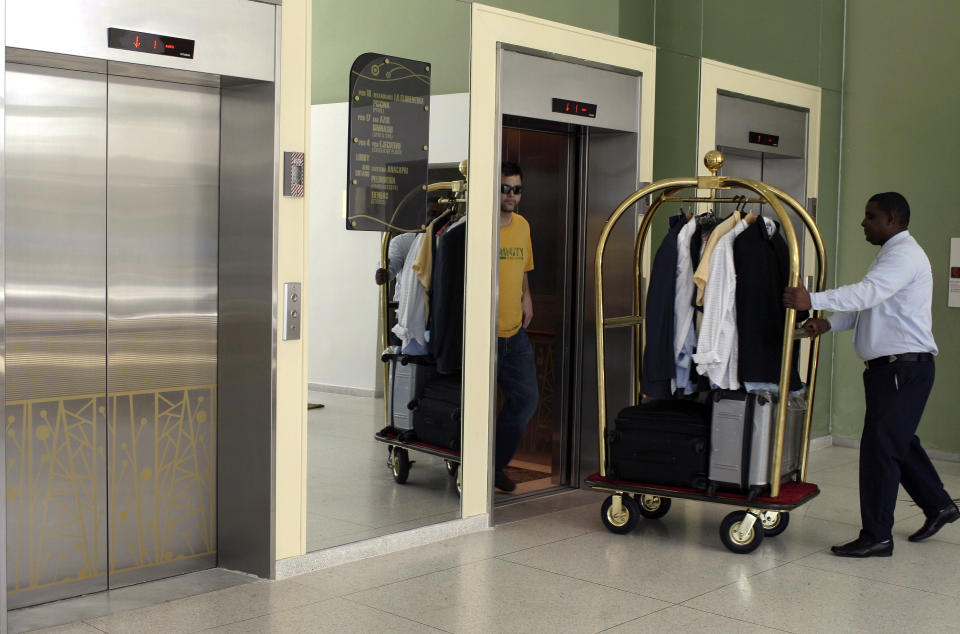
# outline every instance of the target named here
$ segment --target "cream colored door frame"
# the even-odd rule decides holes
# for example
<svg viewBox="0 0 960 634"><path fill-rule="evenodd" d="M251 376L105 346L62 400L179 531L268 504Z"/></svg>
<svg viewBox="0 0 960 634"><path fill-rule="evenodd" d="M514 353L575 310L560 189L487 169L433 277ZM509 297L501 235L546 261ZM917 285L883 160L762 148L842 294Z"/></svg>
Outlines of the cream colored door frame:
<svg viewBox="0 0 960 634"><path fill-rule="evenodd" d="M701 159L705 152L716 148L717 102L720 91L787 105L808 110L806 171L807 197L817 196L819 185L819 155L821 116L821 89L818 87L738 67L708 59L701 59L701 66L698 155ZM816 263L814 258L807 257L801 279L816 275ZM803 376L806 372L808 349L802 345L799 364ZM812 241L807 235L803 252L810 254L815 253ZM698 160L699 175L710 175L702 161ZM800 203L806 206L807 201L801 199Z"/></svg>
<svg viewBox="0 0 960 634"><path fill-rule="evenodd" d="M583 60L585 64L600 64L638 71L643 77L641 99L640 146L638 150L638 181L652 181L656 48L644 44L474 3L472 7L472 23L470 74L469 229L467 239L465 306L467 317L464 339L463 396L463 477L462 514L464 518L489 513L492 508L492 443L495 411L496 290L498 227L498 197L500 144L499 53L502 45L521 47Z"/></svg>

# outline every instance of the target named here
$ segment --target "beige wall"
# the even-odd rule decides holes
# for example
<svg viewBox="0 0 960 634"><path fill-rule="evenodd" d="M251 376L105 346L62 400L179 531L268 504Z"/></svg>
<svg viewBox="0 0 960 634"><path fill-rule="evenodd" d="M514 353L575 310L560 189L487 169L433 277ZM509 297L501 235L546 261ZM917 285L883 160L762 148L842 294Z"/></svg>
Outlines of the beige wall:
<svg viewBox="0 0 960 634"><path fill-rule="evenodd" d="M307 364L306 355L308 331L304 327L300 341L282 341L282 328L277 328L276 440L276 558L281 559L305 553ZM279 89L279 151L305 152L309 144L311 7L309 0L285 0L282 6L280 82ZM277 283L280 294L286 282L302 282L303 306L308 303L306 238L309 234L308 219L308 190L304 198L288 198L280 196L279 209ZM277 311L282 311L283 301L280 296ZM282 188L282 170L276 182ZM309 173L309 155L304 173ZM282 314L276 317L282 324Z"/></svg>

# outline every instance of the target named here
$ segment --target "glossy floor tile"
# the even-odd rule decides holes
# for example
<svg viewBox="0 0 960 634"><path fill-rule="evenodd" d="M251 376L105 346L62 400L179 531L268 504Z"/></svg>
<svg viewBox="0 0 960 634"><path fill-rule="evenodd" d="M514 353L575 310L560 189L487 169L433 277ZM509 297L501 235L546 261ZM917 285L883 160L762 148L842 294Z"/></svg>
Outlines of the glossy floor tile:
<svg viewBox="0 0 960 634"><path fill-rule="evenodd" d="M61 633L130 632L610 632L937 632L960 631L960 522L947 526L931 540L914 545L905 539L923 522L922 514L906 500L899 503L893 557L861 560L836 558L828 547L854 538L859 530L857 487L844 481L856 469L857 450L835 447L812 453L809 479L822 485L822 497L792 514L788 529L779 537L765 538L756 552L737 556L720 545L718 526L733 507L676 500L666 517L643 521L628 535L611 535L599 520L603 493L577 491L498 508L496 528L291 578L280 582L256 582L144 607L117 605L125 611L100 616L79 614L83 621L49 631ZM359 534L361 523L321 515L324 531ZM389 488L371 488L365 495L367 500L389 500ZM943 463L944 479L960 476L956 463ZM359 513L354 520L374 521Z"/></svg>
<svg viewBox="0 0 960 634"><path fill-rule="evenodd" d="M387 463L388 447L374 439L374 434L384 427L384 399L323 392L310 390L310 402L323 402L325 407L308 411L307 537L307 552L314 551L456 519L461 515L455 479L451 477L443 460L426 454L410 452L413 463L406 484L396 484Z"/></svg>

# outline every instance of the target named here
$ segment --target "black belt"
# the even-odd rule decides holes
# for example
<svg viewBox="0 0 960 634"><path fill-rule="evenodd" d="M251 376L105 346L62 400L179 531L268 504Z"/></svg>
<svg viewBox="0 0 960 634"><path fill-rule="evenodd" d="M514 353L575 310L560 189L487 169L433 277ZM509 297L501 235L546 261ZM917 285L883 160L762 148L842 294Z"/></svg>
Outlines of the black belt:
<svg viewBox="0 0 960 634"><path fill-rule="evenodd" d="M876 358L865 362L866 368L872 368L900 361L907 362L920 362L933 361L935 356L931 353L925 353L903 353L895 355L890 355Z"/></svg>

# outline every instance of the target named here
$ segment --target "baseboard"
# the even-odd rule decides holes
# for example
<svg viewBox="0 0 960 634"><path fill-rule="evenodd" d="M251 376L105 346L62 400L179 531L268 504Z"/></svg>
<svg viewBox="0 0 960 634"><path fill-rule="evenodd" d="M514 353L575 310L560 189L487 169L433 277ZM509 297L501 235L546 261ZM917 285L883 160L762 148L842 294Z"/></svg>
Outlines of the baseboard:
<svg viewBox="0 0 960 634"><path fill-rule="evenodd" d="M455 537L488 529L492 526L489 513L472 517L450 521L397 533L359 542L314 552L277 561L275 575L278 580L312 572L331 567L437 542Z"/></svg>
<svg viewBox="0 0 960 634"><path fill-rule="evenodd" d="M809 450L814 451L826 448L831 446L834 444L833 437L829 435L817 437L810 439Z"/></svg>
<svg viewBox="0 0 960 634"><path fill-rule="evenodd" d="M383 393L378 393L375 389L351 387L325 384L312 382L308 382L308 390L365 397L380 397Z"/></svg>
<svg viewBox="0 0 960 634"><path fill-rule="evenodd" d="M924 448L926 452L931 459L953 462L960 462L960 453L948 452L940 450ZM833 436L833 445L843 447L859 449L860 445L859 439Z"/></svg>

